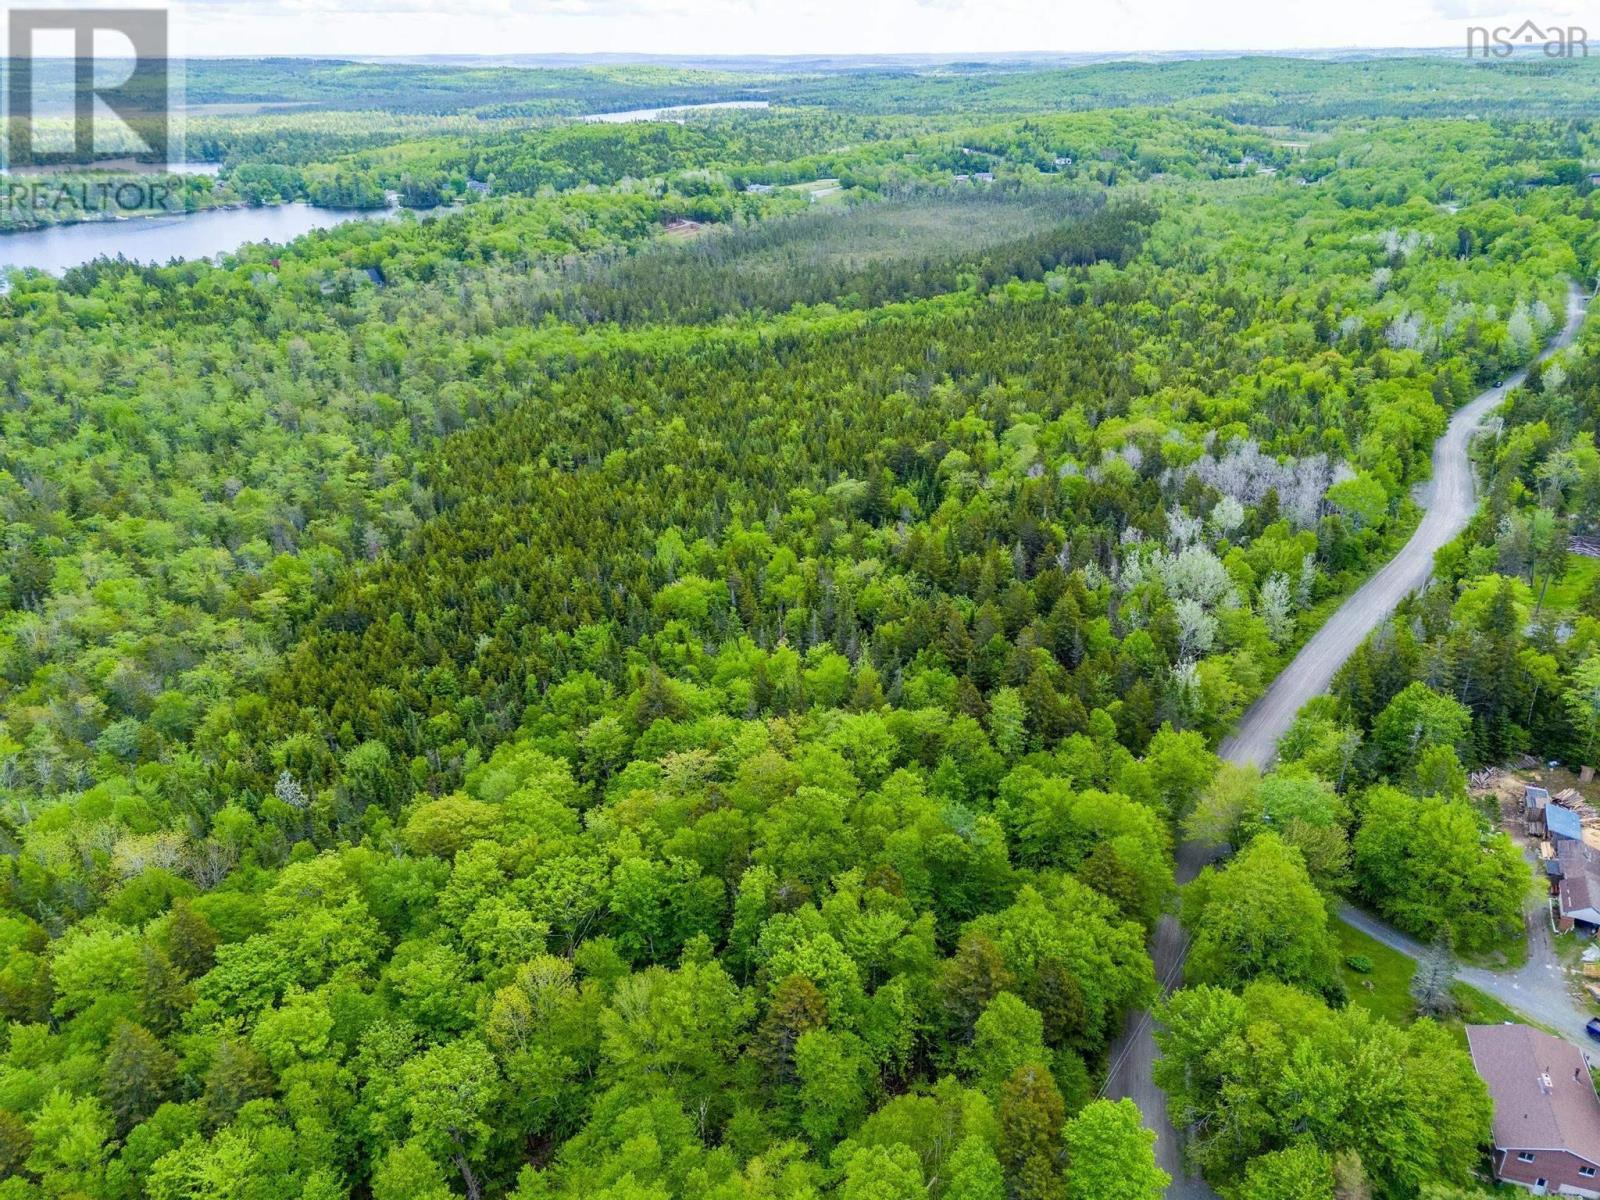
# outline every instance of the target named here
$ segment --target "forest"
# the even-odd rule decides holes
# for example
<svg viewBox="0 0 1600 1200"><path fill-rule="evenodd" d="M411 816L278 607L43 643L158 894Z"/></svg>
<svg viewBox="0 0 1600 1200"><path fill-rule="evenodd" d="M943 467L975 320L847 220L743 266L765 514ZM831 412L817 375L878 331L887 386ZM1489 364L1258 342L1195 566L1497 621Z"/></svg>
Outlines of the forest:
<svg viewBox="0 0 1600 1200"><path fill-rule="evenodd" d="M0 1200L556 1200L1157 1200L1170 1182L1134 1103L1104 1096L1118 1033L1152 1007L1163 1022L1156 1078L1191 1134L1188 1158L1224 1200L1486 1197L1489 1106L1447 994L1392 1019L1352 994L1331 914L1353 899L1451 960L1517 953L1528 868L1467 785L1467 771L1527 753L1587 762L1600 735L1600 572L1578 566L1600 517L1600 335L1534 362L1600 260L1585 63L1479 79L1458 62L1233 60L992 71L773 74L632 68L464 68L274 61L197 70L191 101L261 109L192 117L191 147L224 164L206 203L387 202L449 207L160 267L104 258L57 275L11 271L0 299ZM1412 532L1445 421L1482 387L1530 368L1475 450L1483 506L1414 596L1298 718L1269 773L1223 763L1217 747L1311 634ZM621 124L560 120L584 112L761 96L775 106ZM1174 912L1192 940L1185 986L1164 998L1149 937ZM1189 839L1230 853L1181 888L1173 851Z"/></svg>

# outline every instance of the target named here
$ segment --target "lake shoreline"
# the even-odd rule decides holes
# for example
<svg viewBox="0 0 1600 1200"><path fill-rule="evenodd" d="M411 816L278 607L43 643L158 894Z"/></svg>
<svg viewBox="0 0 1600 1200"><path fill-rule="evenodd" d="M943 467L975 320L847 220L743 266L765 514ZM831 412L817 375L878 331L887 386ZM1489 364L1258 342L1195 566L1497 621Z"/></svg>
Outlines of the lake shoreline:
<svg viewBox="0 0 1600 1200"><path fill-rule="evenodd" d="M108 225L166 218L183 219L204 214L243 210L271 210L303 205L333 212L364 213L399 212L433 213L456 206L442 205L425 208L416 208L400 204L366 207L317 204L304 200L281 201L270 203L252 203L242 200L231 200L223 203L209 204L199 208L174 211L139 210L121 214L115 213L86 214L67 219L32 225L0 228L0 241L8 237L29 235L81 225Z"/></svg>
<svg viewBox="0 0 1600 1200"><path fill-rule="evenodd" d="M120 258L147 265L165 265L171 262L210 259L237 252L243 246L263 242L286 244L305 234L359 220L380 221L399 219L402 213L410 210L423 220L452 211L453 206L407 210L398 205L368 209L321 206L298 200L272 205L227 204L181 213L67 222L0 234L0 271L35 269L55 276L101 258Z"/></svg>

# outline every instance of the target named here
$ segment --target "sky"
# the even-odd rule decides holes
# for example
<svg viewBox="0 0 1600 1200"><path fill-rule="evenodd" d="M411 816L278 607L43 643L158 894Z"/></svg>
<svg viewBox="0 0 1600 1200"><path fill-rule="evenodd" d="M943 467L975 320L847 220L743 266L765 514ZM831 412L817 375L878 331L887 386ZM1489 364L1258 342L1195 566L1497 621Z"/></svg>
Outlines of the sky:
<svg viewBox="0 0 1600 1200"><path fill-rule="evenodd" d="M1570 0L1531 0L1542 8L1508 8L1503 0L1117 0L639 0L177 0L183 47L191 54L380 55L640 52L663 54L837 54L1163 51L1448 46L1465 46L1468 26L1519 25L1525 18L1568 26L1592 23L1600 47L1600 7L1590 6L1587 16Z"/></svg>

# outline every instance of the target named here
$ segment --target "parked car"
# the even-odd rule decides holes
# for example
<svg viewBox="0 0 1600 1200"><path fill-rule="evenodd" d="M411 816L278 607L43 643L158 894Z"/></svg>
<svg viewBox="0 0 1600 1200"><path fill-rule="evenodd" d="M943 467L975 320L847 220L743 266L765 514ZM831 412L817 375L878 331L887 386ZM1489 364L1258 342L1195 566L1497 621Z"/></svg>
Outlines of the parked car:
<svg viewBox="0 0 1600 1200"><path fill-rule="evenodd" d="M1600 1017L1592 1018L1586 1023L1585 1030L1588 1036L1596 1041L1600 1041Z"/></svg>

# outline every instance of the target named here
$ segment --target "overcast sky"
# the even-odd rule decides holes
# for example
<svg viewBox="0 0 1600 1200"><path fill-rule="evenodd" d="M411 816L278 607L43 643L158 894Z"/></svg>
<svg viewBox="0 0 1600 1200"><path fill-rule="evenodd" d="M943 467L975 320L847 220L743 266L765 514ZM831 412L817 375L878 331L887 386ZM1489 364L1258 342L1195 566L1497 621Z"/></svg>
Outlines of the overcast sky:
<svg viewBox="0 0 1600 1200"><path fill-rule="evenodd" d="M187 50L197 54L373 55L643 52L678 54L932 53L1130 51L1465 45L1467 26L1521 23L1522 19L1592 26L1600 39L1600 6L1584 14L1568 0L1546 8L1506 9L1504 0L1146 0L1095 0L1091 4L1043 0L180 0Z"/></svg>

